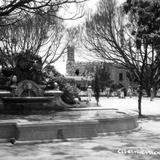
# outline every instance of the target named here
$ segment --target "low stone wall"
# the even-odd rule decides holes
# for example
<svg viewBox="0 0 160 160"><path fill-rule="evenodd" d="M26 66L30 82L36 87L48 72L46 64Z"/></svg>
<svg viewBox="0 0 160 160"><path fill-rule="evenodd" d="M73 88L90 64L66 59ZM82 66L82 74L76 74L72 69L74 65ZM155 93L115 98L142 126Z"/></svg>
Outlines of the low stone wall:
<svg viewBox="0 0 160 160"><path fill-rule="evenodd" d="M137 116L128 115L123 117L117 118L95 119L85 120L77 121L79 120L70 121L72 120L64 121L53 121L55 120L47 121L28 121L24 122L19 121L11 123L12 122L9 123L4 121L0 123L0 139L10 139L15 138L17 142L18 141L20 142L31 141L29 142L41 141L58 139L62 139L62 140L70 138L88 138L95 137L102 133L118 132L122 131L126 131L135 129L138 125L137 120Z"/></svg>
<svg viewBox="0 0 160 160"><path fill-rule="evenodd" d="M12 138L13 138L17 139L18 135L18 130L17 129L16 122L11 122L3 121L1 122L0 123L0 139L5 139L6 140Z"/></svg>
<svg viewBox="0 0 160 160"><path fill-rule="evenodd" d="M17 124L18 132L19 136L18 137L18 141L27 141L44 140L59 139L78 138L82 138L93 137L97 136L96 125L97 127L98 121L92 120L94 121L80 122L65 122L59 123L53 122L37 124L38 123L34 123L20 124L22 123Z"/></svg>

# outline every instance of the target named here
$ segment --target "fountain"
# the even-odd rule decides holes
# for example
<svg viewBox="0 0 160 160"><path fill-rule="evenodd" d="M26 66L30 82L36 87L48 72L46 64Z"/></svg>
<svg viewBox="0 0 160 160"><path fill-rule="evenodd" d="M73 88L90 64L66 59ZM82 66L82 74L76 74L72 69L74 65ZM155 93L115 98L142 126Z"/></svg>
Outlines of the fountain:
<svg viewBox="0 0 160 160"><path fill-rule="evenodd" d="M1 118L0 123L0 141L3 140L8 142L15 143L16 141L24 143L28 142L39 142L57 140L64 140L72 138L88 138L103 135L107 133L118 132L133 130L138 127L137 119L137 115L133 114L134 113L121 112L115 109L104 108L89 106L89 108L87 103L83 106L80 102L80 104L67 104L63 102L62 95L63 92L58 89L57 83L54 83L54 89L47 89L45 83L42 83L43 78L41 74L41 61L39 58L33 61L31 57L29 61L32 65L28 65L28 59L26 64L26 57L30 56L27 53L27 56L22 56L18 57L17 64L9 86L9 90L6 91L2 90L0 92L0 96L3 103L2 107L0 109L1 113L14 113L7 118L7 114L4 116L0 113ZM56 112L54 110L67 108L71 108L66 111ZM49 110L54 112L48 112L45 115L44 112ZM16 113L20 113L18 116L13 114L18 114ZM37 112L40 110L41 112ZM39 113L37 115L35 113ZM1 117L5 117L4 119ZM64 95L67 96L68 94Z"/></svg>
<svg viewBox="0 0 160 160"><path fill-rule="evenodd" d="M42 111L56 109L57 107L61 108L61 106L57 106L58 97L60 97L62 93L63 92L57 89L58 88L47 90L46 87L45 80L44 76L42 72L42 63L41 58L37 56L33 56L30 52L27 51L25 52L17 55L15 63L15 68L8 72L8 68L7 70L6 68L7 72L1 67L1 78L7 76L11 79L8 86L8 90L7 91L2 89L0 91L0 96L3 103L3 107L0 108L3 113L26 113L32 113L30 112L37 110L35 111L44 110Z"/></svg>
<svg viewBox="0 0 160 160"><path fill-rule="evenodd" d="M1 97L2 101L4 105L4 111L9 113L13 112L18 113L26 113L34 111L47 110L52 110L57 109L58 97L60 97L62 93L62 91L58 90L45 90L45 86L36 84L34 81L28 80L23 80L16 85L16 83L15 82L12 86L11 84L11 89L10 96L7 96ZM60 107L59 105L59 109L61 109ZM14 75L13 79L15 77Z"/></svg>

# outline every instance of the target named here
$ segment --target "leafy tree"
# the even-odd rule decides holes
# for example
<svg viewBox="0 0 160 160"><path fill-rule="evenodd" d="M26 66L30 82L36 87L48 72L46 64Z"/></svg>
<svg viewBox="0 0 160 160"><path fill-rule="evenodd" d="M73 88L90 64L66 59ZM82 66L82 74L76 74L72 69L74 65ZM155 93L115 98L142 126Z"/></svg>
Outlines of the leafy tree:
<svg viewBox="0 0 160 160"><path fill-rule="evenodd" d="M159 60L160 52L160 44L159 46L160 40L160 24L159 26L160 18L160 9L159 11L160 6L160 2L156 0L150 1L138 1L128 0L124 5L124 10L129 16L128 15L129 22L132 28L132 36L133 34L136 40L136 45L137 49L139 49L143 46L144 51L145 51L147 56L144 69L144 85L143 85L146 90L147 93L150 97L150 88L154 88L156 92L159 87L159 76L158 76L160 71L159 68L160 58Z"/></svg>
<svg viewBox="0 0 160 160"><path fill-rule="evenodd" d="M28 50L25 50L27 51L18 54L14 57L15 65L15 67L13 71L13 75L14 73L17 77L18 82L24 80L32 80L39 84L42 84L43 82L42 65L42 61L41 57L40 57L36 55L35 55Z"/></svg>
<svg viewBox="0 0 160 160"><path fill-rule="evenodd" d="M44 76L42 70L42 59L40 56L36 55L35 55L28 50L25 51L18 54L14 55L13 59L14 65L15 63L14 67L4 67L2 68L2 72L0 77L1 85L3 84L3 85L9 89L12 82L12 78L15 74L17 78L17 82L19 82L25 80L30 80L34 81L39 84L43 84L44 82ZM0 86L2 89L3 87L4 86Z"/></svg>
<svg viewBox="0 0 160 160"><path fill-rule="evenodd" d="M63 93L61 96L62 100L66 103L71 105L76 104L75 97L77 98L81 98L78 95L78 89L75 84L76 84L75 80L73 79L67 79L63 76L59 74L57 74L57 71L54 77L50 77L46 84L46 89L54 89L55 85L54 87L55 82L58 83L59 89L64 92Z"/></svg>
<svg viewBox="0 0 160 160"><path fill-rule="evenodd" d="M61 76L61 74L56 70L54 66L50 65L47 65L44 70L46 72L47 76L48 77L52 78Z"/></svg>

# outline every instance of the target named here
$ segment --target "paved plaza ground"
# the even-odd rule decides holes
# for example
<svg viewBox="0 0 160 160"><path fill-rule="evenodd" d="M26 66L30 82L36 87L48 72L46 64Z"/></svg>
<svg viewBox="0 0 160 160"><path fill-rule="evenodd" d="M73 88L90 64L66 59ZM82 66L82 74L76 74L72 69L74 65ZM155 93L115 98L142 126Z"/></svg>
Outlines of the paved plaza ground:
<svg viewBox="0 0 160 160"><path fill-rule="evenodd" d="M70 140L66 142L58 142L35 144L17 144L13 145L9 143L0 143L0 160L62 160L122 160L159 160L160 158L160 112L160 98L156 98L152 101L149 100L149 98L143 98L142 105L142 113L149 116L147 118L139 119L138 121L139 125L138 129L132 132L123 133L115 134L88 139L80 139ZM116 97L114 98L106 98L102 97L104 98L100 98L100 107L115 108L122 110L131 110L137 113L137 97L130 98L120 99ZM94 97L91 102L93 103L95 102Z"/></svg>
<svg viewBox="0 0 160 160"><path fill-rule="evenodd" d="M131 110L135 112L138 112L138 98L136 97L128 98L130 97L123 98L111 97L109 98L101 97L99 103L101 107L114 108L121 110ZM153 101L150 101L150 98L144 97L143 96L142 103L142 114L147 115L154 115L152 116L160 115L160 98L154 98ZM94 103L96 102L94 98L92 98L92 102Z"/></svg>

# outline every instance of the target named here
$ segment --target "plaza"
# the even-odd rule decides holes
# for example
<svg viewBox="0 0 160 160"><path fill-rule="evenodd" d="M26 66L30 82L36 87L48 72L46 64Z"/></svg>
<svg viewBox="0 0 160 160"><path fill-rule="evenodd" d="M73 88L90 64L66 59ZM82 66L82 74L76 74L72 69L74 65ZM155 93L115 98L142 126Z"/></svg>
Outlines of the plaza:
<svg viewBox="0 0 160 160"><path fill-rule="evenodd" d="M149 160L155 160L159 159L160 155L160 149L159 145L160 141L160 128L159 130L160 120L159 116L160 114L160 110L159 105L160 99L156 98L152 101L148 98L143 98L142 103L142 113L148 117L142 119L138 119L139 126L134 130L125 132L114 133L106 135L102 135L98 137L87 138L77 139L69 139L66 141L55 141L48 143L35 143L29 144L25 143L17 144L19 143L13 145L9 143L0 143L0 154L1 160L6 160L10 159L15 160L40 160L44 159L49 160L71 159L76 160L87 160L91 159L96 160L116 160L114 159L126 160L124 159L131 160L131 159L138 160L142 159ZM100 97L100 108L114 108L122 110L129 110L133 112L137 113L137 97L130 98L120 99L116 97L112 98ZM95 103L94 97L90 103Z"/></svg>

